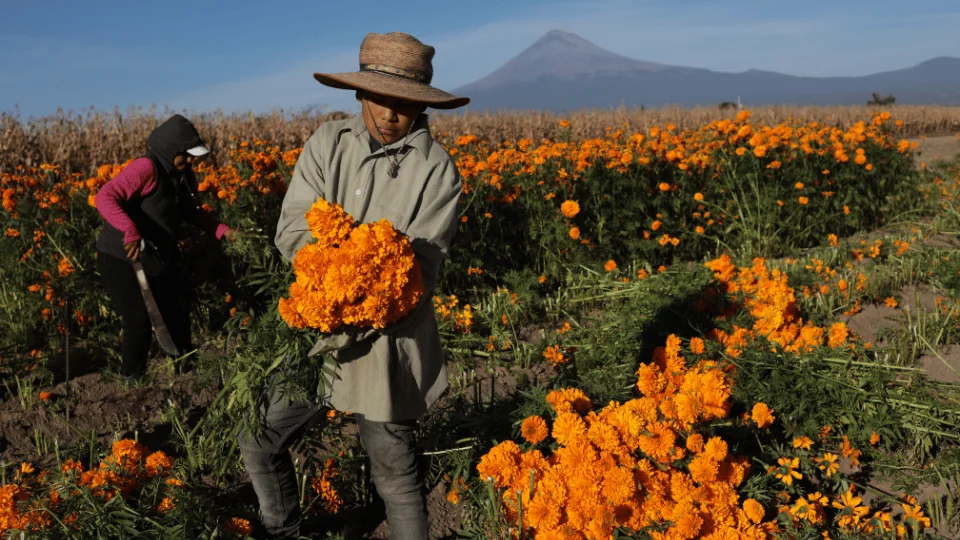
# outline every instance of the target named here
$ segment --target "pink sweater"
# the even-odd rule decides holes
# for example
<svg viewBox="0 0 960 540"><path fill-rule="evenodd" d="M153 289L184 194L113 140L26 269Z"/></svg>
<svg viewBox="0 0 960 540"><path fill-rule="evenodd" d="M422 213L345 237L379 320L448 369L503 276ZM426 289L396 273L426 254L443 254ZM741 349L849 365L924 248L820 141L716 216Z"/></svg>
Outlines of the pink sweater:
<svg viewBox="0 0 960 540"><path fill-rule="evenodd" d="M133 161L110 181L101 188L95 198L96 208L105 220L124 234L124 244L139 240L141 236L136 226L123 209L122 204L138 197L145 197L156 188L156 183L152 161L148 158L143 157ZM215 232L216 237L219 241L230 227L214 219L205 212L197 211L192 220L206 230Z"/></svg>

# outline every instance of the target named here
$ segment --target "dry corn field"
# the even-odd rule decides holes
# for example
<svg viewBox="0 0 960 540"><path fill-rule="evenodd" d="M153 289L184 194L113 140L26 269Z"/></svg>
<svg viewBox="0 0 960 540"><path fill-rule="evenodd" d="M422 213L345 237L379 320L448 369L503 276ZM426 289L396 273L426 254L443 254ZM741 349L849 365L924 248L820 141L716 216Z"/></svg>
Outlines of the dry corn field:
<svg viewBox="0 0 960 540"><path fill-rule="evenodd" d="M30 167L45 163L58 163L64 172L91 174L103 163L121 163L142 153L147 135L171 112L139 108L125 112L88 110L78 113L71 111L40 118L23 119L16 115L0 114L0 171L10 170L18 165ZM520 112L433 114L431 125L436 137L448 145L459 135L472 134L495 143L526 138L535 140L554 139L565 135L577 140L603 136L608 129L622 129L628 133L671 124L681 130L694 129L715 120L732 119L737 111L706 107L697 108L665 107L646 109L585 110L566 114L543 112ZM212 113L190 116L212 146L214 164L227 158L226 150L231 139L243 141L266 140L284 150L300 147L320 123L353 115L345 112L319 113L311 110L292 114L279 111L267 114L239 113L230 114ZM877 109L866 106L814 107L769 106L750 109L756 121L768 125L794 121L815 122L844 129L875 113ZM955 134L960 132L960 107L936 106L897 106L884 109L903 122L903 136L911 137ZM571 122L568 128L559 127L561 119Z"/></svg>

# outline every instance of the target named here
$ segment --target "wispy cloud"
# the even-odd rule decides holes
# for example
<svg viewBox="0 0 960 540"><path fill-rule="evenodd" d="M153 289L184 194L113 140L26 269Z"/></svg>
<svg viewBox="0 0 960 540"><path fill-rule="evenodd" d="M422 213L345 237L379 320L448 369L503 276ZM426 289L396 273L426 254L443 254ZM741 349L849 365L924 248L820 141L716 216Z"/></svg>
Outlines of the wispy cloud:
<svg viewBox="0 0 960 540"><path fill-rule="evenodd" d="M960 15L954 10L937 15L927 13L901 19L903 39L899 45L890 44L890 33L875 31L874 26L891 23L881 10L859 14L859 8L823 1L806 10L799 7L773 9L758 0L739 0L735 2L643 0L556 1L549 10L521 15L469 29L420 35L420 39L436 47L434 85L447 90L462 86L491 73L550 29L558 28L571 31L615 53L642 60L735 72L755 68L809 76L861 75L908 66L937 55L960 54L953 37ZM298 109L309 105L324 104L333 109L356 110L352 93L326 88L312 80L313 71L356 71L358 44L328 50L280 67L276 71L169 97L168 104L175 109L236 111L241 110ZM915 35L921 26L925 40L907 39L907 35Z"/></svg>

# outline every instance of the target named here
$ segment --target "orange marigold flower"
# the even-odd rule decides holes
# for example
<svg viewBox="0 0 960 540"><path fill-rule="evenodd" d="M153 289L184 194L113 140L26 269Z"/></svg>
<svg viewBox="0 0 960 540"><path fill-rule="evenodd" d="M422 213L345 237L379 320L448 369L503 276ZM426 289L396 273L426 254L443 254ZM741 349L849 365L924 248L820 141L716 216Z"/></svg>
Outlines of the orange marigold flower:
<svg viewBox="0 0 960 540"><path fill-rule="evenodd" d="M612 259L610 260L609 260L605 263L604 268L607 272L611 272L617 269L617 263Z"/></svg>
<svg viewBox="0 0 960 540"><path fill-rule="evenodd" d="M773 411L765 404L761 402L754 405L751 414L753 421L757 423L758 427L763 428L767 427L772 424L775 419L773 415Z"/></svg>
<svg viewBox="0 0 960 540"><path fill-rule="evenodd" d="M719 462L727 458L728 454L728 444L721 438L717 436L713 436L707 441L704 447L703 453L708 457Z"/></svg>
<svg viewBox="0 0 960 540"><path fill-rule="evenodd" d="M53 393L48 391L44 391L39 393L39 398L43 401L47 401L51 398L52 394Z"/></svg>
<svg viewBox="0 0 960 540"><path fill-rule="evenodd" d="M541 275L538 279L538 283L542 284L546 282L547 281L547 277L545 275Z"/></svg>
<svg viewBox="0 0 960 540"><path fill-rule="evenodd" d="M571 239L576 240L580 239L580 231L578 227L572 227L569 231L569 235Z"/></svg>
<svg viewBox="0 0 960 540"><path fill-rule="evenodd" d="M744 501L743 506L743 510L748 519L750 519L753 523L757 524L761 522L765 514L765 510L761 503L752 498Z"/></svg>
<svg viewBox="0 0 960 540"><path fill-rule="evenodd" d="M695 337L690 339L690 349L692 353L697 354L703 354L705 350L705 343L703 339L698 337Z"/></svg>
<svg viewBox="0 0 960 540"><path fill-rule="evenodd" d="M72 264L68 258L62 257L58 264L58 274L62 277L67 276L74 272L74 268Z"/></svg>
<svg viewBox="0 0 960 540"><path fill-rule="evenodd" d="M568 363L568 359L556 344L545 349L543 353L544 358L553 366L559 366Z"/></svg>
<svg viewBox="0 0 960 540"><path fill-rule="evenodd" d="M818 468L822 471L829 477L836 473L839 469L839 465L838 461L839 457L837 454L829 453L824 453L822 458L818 459Z"/></svg>
<svg viewBox="0 0 960 540"><path fill-rule="evenodd" d="M814 441L806 436L801 436L793 440L793 448L802 448L806 450L810 450Z"/></svg>
<svg viewBox="0 0 960 540"><path fill-rule="evenodd" d="M249 520L236 517L233 517L224 524L224 530L245 536L251 536L253 529Z"/></svg>
<svg viewBox="0 0 960 540"><path fill-rule="evenodd" d="M446 498L448 502L454 505L458 505L461 500L458 489L453 489L448 493Z"/></svg>
<svg viewBox="0 0 960 540"><path fill-rule="evenodd" d="M803 205L807 205L809 201L808 197L802 196L798 198L799 204Z"/></svg>
<svg viewBox="0 0 960 540"><path fill-rule="evenodd" d="M583 391L577 388L566 388L550 391L546 397L546 402L553 407L554 411L558 414L566 412L576 411L581 414L585 414L592 408L592 404L590 400Z"/></svg>
<svg viewBox="0 0 960 540"><path fill-rule="evenodd" d="M167 513L175 508L175 500L171 497L165 497L158 506L157 509L160 513Z"/></svg>
<svg viewBox="0 0 960 540"><path fill-rule="evenodd" d="M704 447L704 443L703 436L697 433L694 433L687 437L685 445L688 450L695 453L699 453L703 451Z"/></svg>
<svg viewBox="0 0 960 540"><path fill-rule="evenodd" d="M899 305L896 299L892 297L887 297L884 301L885 305L891 308L895 308Z"/></svg>
<svg viewBox="0 0 960 540"><path fill-rule="evenodd" d="M662 182L658 185L658 189L662 192L665 192L670 191L671 187L670 183Z"/></svg>
<svg viewBox="0 0 960 540"><path fill-rule="evenodd" d="M878 435L876 431L872 431L870 439L870 444L875 446L876 445L880 442L881 438L879 434Z"/></svg>
<svg viewBox="0 0 960 540"><path fill-rule="evenodd" d="M578 215L580 211L580 206L576 201L570 200L565 200L561 205L561 212L566 218L571 219Z"/></svg>
<svg viewBox="0 0 960 540"><path fill-rule="evenodd" d="M529 416L521 423L521 434L526 441L532 444L537 444L541 442L548 436L549 432L546 422L539 416Z"/></svg>
<svg viewBox="0 0 960 540"><path fill-rule="evenodd" d="M839 242L838 239L837 235L833 234L828 234L828 237L827 237L829 245L833 247L838 247Z"/></svg>
<svg viewBox="0 0 960 540"><path fill-rule="evenodd" d="M173 466L173 460L168 455L161 451L157 451L149 455L146 460L145 468L150 476L154 476L171 470Z"/></svg>
<svg viewBox="0 0 960 540"><path fill-rule="evenodd" d="M843 346L846 342L849 336L849 331L845 323L841 322L837 322L832 324L829 330L828 346L832 348L837 348Z"/></svg>
<svg viewBox="0 0 960 540"><path fill-rule="evenodd" d="M802 474L796 470L799 465L799 458L780 457L778 461L780 467L776 470L775 477L787 485L792 485L793 479L802 479Z"/></svg>
<svg viewBox="0 0 960 540"><path fill-rule="evenodd" d="M698 192L694 194L694 200L700 202L704 200L704 196L702 193Z"/></svg>
<svg viewBox="0 0 960 540"><path fill-rule="evenodd" d="M65 475L71 472L78 473L83 473L83 465L78 461L71 458L66 460L61 466L61 470Z"/></svg>

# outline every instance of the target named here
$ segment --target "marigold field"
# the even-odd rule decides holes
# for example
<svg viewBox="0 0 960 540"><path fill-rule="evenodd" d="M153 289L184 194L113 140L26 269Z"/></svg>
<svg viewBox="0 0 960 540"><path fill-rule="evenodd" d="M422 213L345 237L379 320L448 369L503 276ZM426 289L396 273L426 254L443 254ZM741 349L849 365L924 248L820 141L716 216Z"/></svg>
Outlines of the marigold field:
<svg viewBox="0 0 960 540"><path fill-rule="evenodd" d="M907 137L920 131L895 113L860 110L858 118L792 120L744 111L698 121L663 118L655 124L586 129L583 116L547 118L551 126L534 139L441 127L439 135L464 178L459 230L433 299L450 371L450 390L419 425L432 535L438 538L536 539L955 538L960 534L960 205L960 159L919 166ZM309 332L285 325L276 307L290 294L294 271L272 245L280 204L303 141L297 136L217 135L217 158L197 168L203 207L242 232L240 241L225 246L192 229L182 244L197 351L174 361L155 353L147 381L133 386L119 379L119 325L95 272L96 192L138 154L139 139L129 134L77 130L79 146L54 153L40 123L29 128L5 118L7 133L36 134L8 140L0 167L0 532L24 538L240 538L252 534L258 507L239 460L235 436L244 425L257 429L261 391L278 384L295 397L324 384L333 360L307 356ZM294 449L307 532L317 538L385 538L389 533L349 411L334 411ZM84 163L79 148L98 163ZM103 143L123 139L120 150Z"/></svg>

